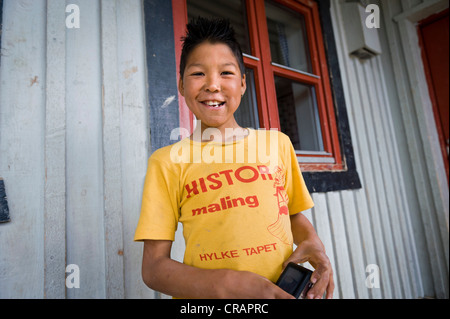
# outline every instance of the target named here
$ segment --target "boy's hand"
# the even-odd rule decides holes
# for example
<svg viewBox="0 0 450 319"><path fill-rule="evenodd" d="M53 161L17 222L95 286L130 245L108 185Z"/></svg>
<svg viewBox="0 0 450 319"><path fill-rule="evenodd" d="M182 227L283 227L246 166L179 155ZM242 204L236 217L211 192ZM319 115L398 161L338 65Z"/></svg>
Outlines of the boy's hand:
<svg viewBox="0 0 450 319"><path fill-rule="evenodd" d="M295 297L287 293L267 279L259 275L246 271L238 271L226 269L202 269L186 265L171 259L170 256L172 241L166 240L146 240L144 243L142 270L143 279L147 286L153 289L169 295L181 298L202 298L253 299L273 298L278 299L295 299Z"/></svg>
<svg viewBox="0 0 450 319"><path fill-rule="evenodd" d="M298 246L291 256L287 259L283 265L283 270L289 262L300 263L309 262L315 269L311 277L311 281L315 284L308 292L306 298L309 299L320 299L326 291L326 299L332 299L334 288L333 271L329 260L325 252L325 248L314 229L314 228L307 218L303 214L299 213L291 216L291 226L295 244Z"/></svg>
<svg viewBox="0 0 450 319"><path fill-rule="evenodd" d="M286 261L283 265L283 270L289 262L300 263L309 262L315 269L311 277L311 281L314 285L308 292L306 298L309 299L320 299L326 291L326 299L331 299L333 295L334 287L333 273L331 264L322 247L322 245L313 241L303 241Z"/></svg>
<svg viewBox="0 0 450 319"><path fill-rule="evenodd" d="M226 272L222 278L221 294L220 298L231 299L295 299L295 297L289 294L277 286L266 278L251 272L243 271L225 270Z"/></svg>

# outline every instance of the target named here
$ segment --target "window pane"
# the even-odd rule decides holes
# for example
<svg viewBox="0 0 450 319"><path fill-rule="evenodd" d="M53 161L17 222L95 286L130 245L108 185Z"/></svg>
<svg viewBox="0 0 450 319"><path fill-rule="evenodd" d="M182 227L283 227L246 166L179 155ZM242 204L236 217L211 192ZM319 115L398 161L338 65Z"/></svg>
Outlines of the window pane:
<svg viewBox="0 0 450 319"><path fill-rule="evenodd" d="M314 87L296 82L279 76L275 76L275 82L281 131L289 136L296 150L303 151L324 151L321 130L320 122L315 95L315 91Z"/></svg>
<svg viewBox="0 0 450 319"><path fill-rule="evenodd" d="M259 127L259 121L257 103L255 87L254 76L252 69L246 68L246 80L247 88L245 93L242 99L239 107L236 111L234 115L237 122L240 126L244 127L248 127L256 129L260 128Z"/></svg>
<svg viewBox="0 0 450 319"><path fill-rule="evenodd" d="M310 59L308 42L307 41L306 30L304 18L301 14L279 6L270 2L266 1L265 5L269 35L270 45L271 50L272 62L293 68L305 72L312 73Z"/></svg>
<svg viewBox="0 0 450 319"><path fill-rule="evenodd" d="M243 52L252 55L250 44L246 14L245 1L241 0L217 0L213 1L197 0L188 0L187 3L188 19L190 20L199 16L207 18L224 18L229 19L236 33L236 38L240 45Z"/></svg>

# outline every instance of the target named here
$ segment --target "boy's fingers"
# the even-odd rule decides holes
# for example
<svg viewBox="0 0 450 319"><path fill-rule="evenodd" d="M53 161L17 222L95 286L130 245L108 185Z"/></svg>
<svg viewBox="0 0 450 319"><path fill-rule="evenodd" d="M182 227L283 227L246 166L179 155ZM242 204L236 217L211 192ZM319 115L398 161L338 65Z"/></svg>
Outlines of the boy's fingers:
<svg viewBox="0 0 450 319"><path fill-rule="evenodd" d="M332 275L330 275L330 280L327 288L326 295L326 299L331 299L333 298L334 286L334 280Z"/></svg>
<svg viewBox="0 0 450 319"><path fill-rule="evenodd" d="M334 284L332 276L328 271L321 272L320 270L316 270L311 277L311 282L315 285L307 292L307 299L321 299L326 291L327 295L327 299L332 297L333 292L334 288Z"/></svg>

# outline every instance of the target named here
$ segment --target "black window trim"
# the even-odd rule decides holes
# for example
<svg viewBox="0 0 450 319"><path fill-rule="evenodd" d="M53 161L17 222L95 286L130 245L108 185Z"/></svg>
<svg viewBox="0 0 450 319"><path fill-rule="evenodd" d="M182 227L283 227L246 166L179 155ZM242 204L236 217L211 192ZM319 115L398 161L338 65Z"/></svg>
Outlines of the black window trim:
<svg viewBox="0 0 450 319"><path fill-rule="evenodd" d="M330 0L322 0L317 1L325 50L332 94L335 108L336 120L342 156L347 170L341 171L303 172L304 179L310 192L327 192L344 190L359 189L362 187L356 167L352 142L344 93L340 71L338 58L330 11Z"/></svg>

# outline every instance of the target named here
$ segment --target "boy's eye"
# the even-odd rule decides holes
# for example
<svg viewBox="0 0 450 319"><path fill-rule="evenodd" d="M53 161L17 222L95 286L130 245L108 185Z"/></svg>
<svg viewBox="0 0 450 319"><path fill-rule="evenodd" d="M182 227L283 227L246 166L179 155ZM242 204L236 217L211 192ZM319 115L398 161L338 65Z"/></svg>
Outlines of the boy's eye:
<svg viewBox="0 0 450 319"><path fill-rule="evenodd" d="M205 74L202 72L195 72L191 73L191 76L202 76Z"/></svg>
<svg viewBox="0 0 450 319"><path fill-rule="evenodd" d="M224 71L223 70L222 75L233 75L233 72L229 71Z"/></svg>

